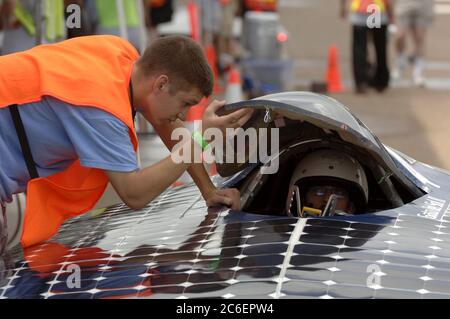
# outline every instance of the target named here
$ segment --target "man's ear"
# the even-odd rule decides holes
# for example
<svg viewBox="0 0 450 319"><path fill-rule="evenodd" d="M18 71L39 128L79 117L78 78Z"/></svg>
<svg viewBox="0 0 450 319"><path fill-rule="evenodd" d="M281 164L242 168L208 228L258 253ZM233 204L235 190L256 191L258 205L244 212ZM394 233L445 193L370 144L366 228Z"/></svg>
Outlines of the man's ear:
<svg viewBox="0 0 450 319"><path fill-rule="evenodd" d="M161 92L168 91L169 81L168 76L166 75L161 75L156 78L156 79L153 86L154 92Z"/></svg>

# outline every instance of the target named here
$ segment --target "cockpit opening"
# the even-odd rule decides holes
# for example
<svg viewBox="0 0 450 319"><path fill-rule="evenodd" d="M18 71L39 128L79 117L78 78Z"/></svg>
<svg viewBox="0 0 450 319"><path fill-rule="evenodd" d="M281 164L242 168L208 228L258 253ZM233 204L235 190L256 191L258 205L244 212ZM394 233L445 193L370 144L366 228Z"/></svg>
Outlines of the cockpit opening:
<svg viewBox="0 0 450 319"><path fill-rule="evenodd" d="M284 132L280 136L296 136L287 143L282 143L278 154L271 154L272 161L276 156L279 163L279 170L274 174L261 174L261 167L270 163L257 166L243 179L235 185L241 192L242 210L252 213L301 217L318 217L365 214L399 207L418 198L416 189L412 192L395 174L391 173L381 161L368 150L343 140L336 131L324 129L305 121L298 121L286 119L288 124L283 128ZM292 130L291 134L286 134L288 130Z"/></svg>

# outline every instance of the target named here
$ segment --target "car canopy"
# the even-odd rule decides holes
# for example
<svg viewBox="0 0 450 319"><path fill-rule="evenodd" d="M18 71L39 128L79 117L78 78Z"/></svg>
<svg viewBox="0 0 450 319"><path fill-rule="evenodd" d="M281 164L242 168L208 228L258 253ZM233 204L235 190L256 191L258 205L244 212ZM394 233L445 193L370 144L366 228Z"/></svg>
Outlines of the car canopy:
<svg viewBox="0 0 450 319"><path fill-rule="evenodd" d="M226 113L243 108L252 108L256 110L249 121L243 126L244 130L252 127L258 129L263 128L278 127L277 120L286 119L310 123L326 131L337 133L343 141L363 149L369 153L386 172L388 176L395 175L397 179L411 189L416 189L415 193L420 194L416 186L407 178L400 171L384 146L374 134L345 106L333 98L326 96L309 92L285 92L263 96L250 100L229 104L224 106L222 113ZM231 176L247 167L249 163L228 163L224 160L216 166L221 177ZM289 141L294 142L294 137L282 136L292 131L280 131L280 148Z"/></svg>

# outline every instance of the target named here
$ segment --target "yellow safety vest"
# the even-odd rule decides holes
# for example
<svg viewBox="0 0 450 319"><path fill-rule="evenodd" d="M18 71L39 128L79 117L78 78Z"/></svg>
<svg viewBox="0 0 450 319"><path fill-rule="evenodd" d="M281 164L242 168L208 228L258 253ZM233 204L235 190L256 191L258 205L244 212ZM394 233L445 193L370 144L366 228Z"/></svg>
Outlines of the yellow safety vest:
<svg viewBox="0 0 450 319"><path fill-rule="evenodd" d="M370 5L376 5L380 8L380 12L382 13L386 12L386 6L387 0L352 0L351 5L351 12L356 13L368 13L368 9Z"/></svg>
<svg viewBox="0 0 450 319"><path fill-rule="evenodd" d="M64 36L64 0L45 0L44 4L43 13L45 20L45 36L48 41L53 41L60 38ZM36 30L34 20L32 13L25 9L21 1L17 1L14 10L14 14L17 19L22 25L29 34L33 36L36 34Z"/></svg>

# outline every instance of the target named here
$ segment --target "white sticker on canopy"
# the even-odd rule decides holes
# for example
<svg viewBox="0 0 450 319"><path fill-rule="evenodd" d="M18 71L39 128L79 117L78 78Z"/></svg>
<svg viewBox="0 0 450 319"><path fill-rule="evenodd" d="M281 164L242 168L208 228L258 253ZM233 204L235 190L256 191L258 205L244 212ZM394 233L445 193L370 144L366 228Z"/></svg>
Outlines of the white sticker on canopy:
<svg viewBox="0 0 450 319"><path fill-rule="evenodd" d="M442 199L436 198L432 196L428 196L425 200L423 204L421 206L421 210L419 214L417 214L417 216L429 219L437 220L441 220L443 218L446 211L444 208L447 201Z"/></svg>

